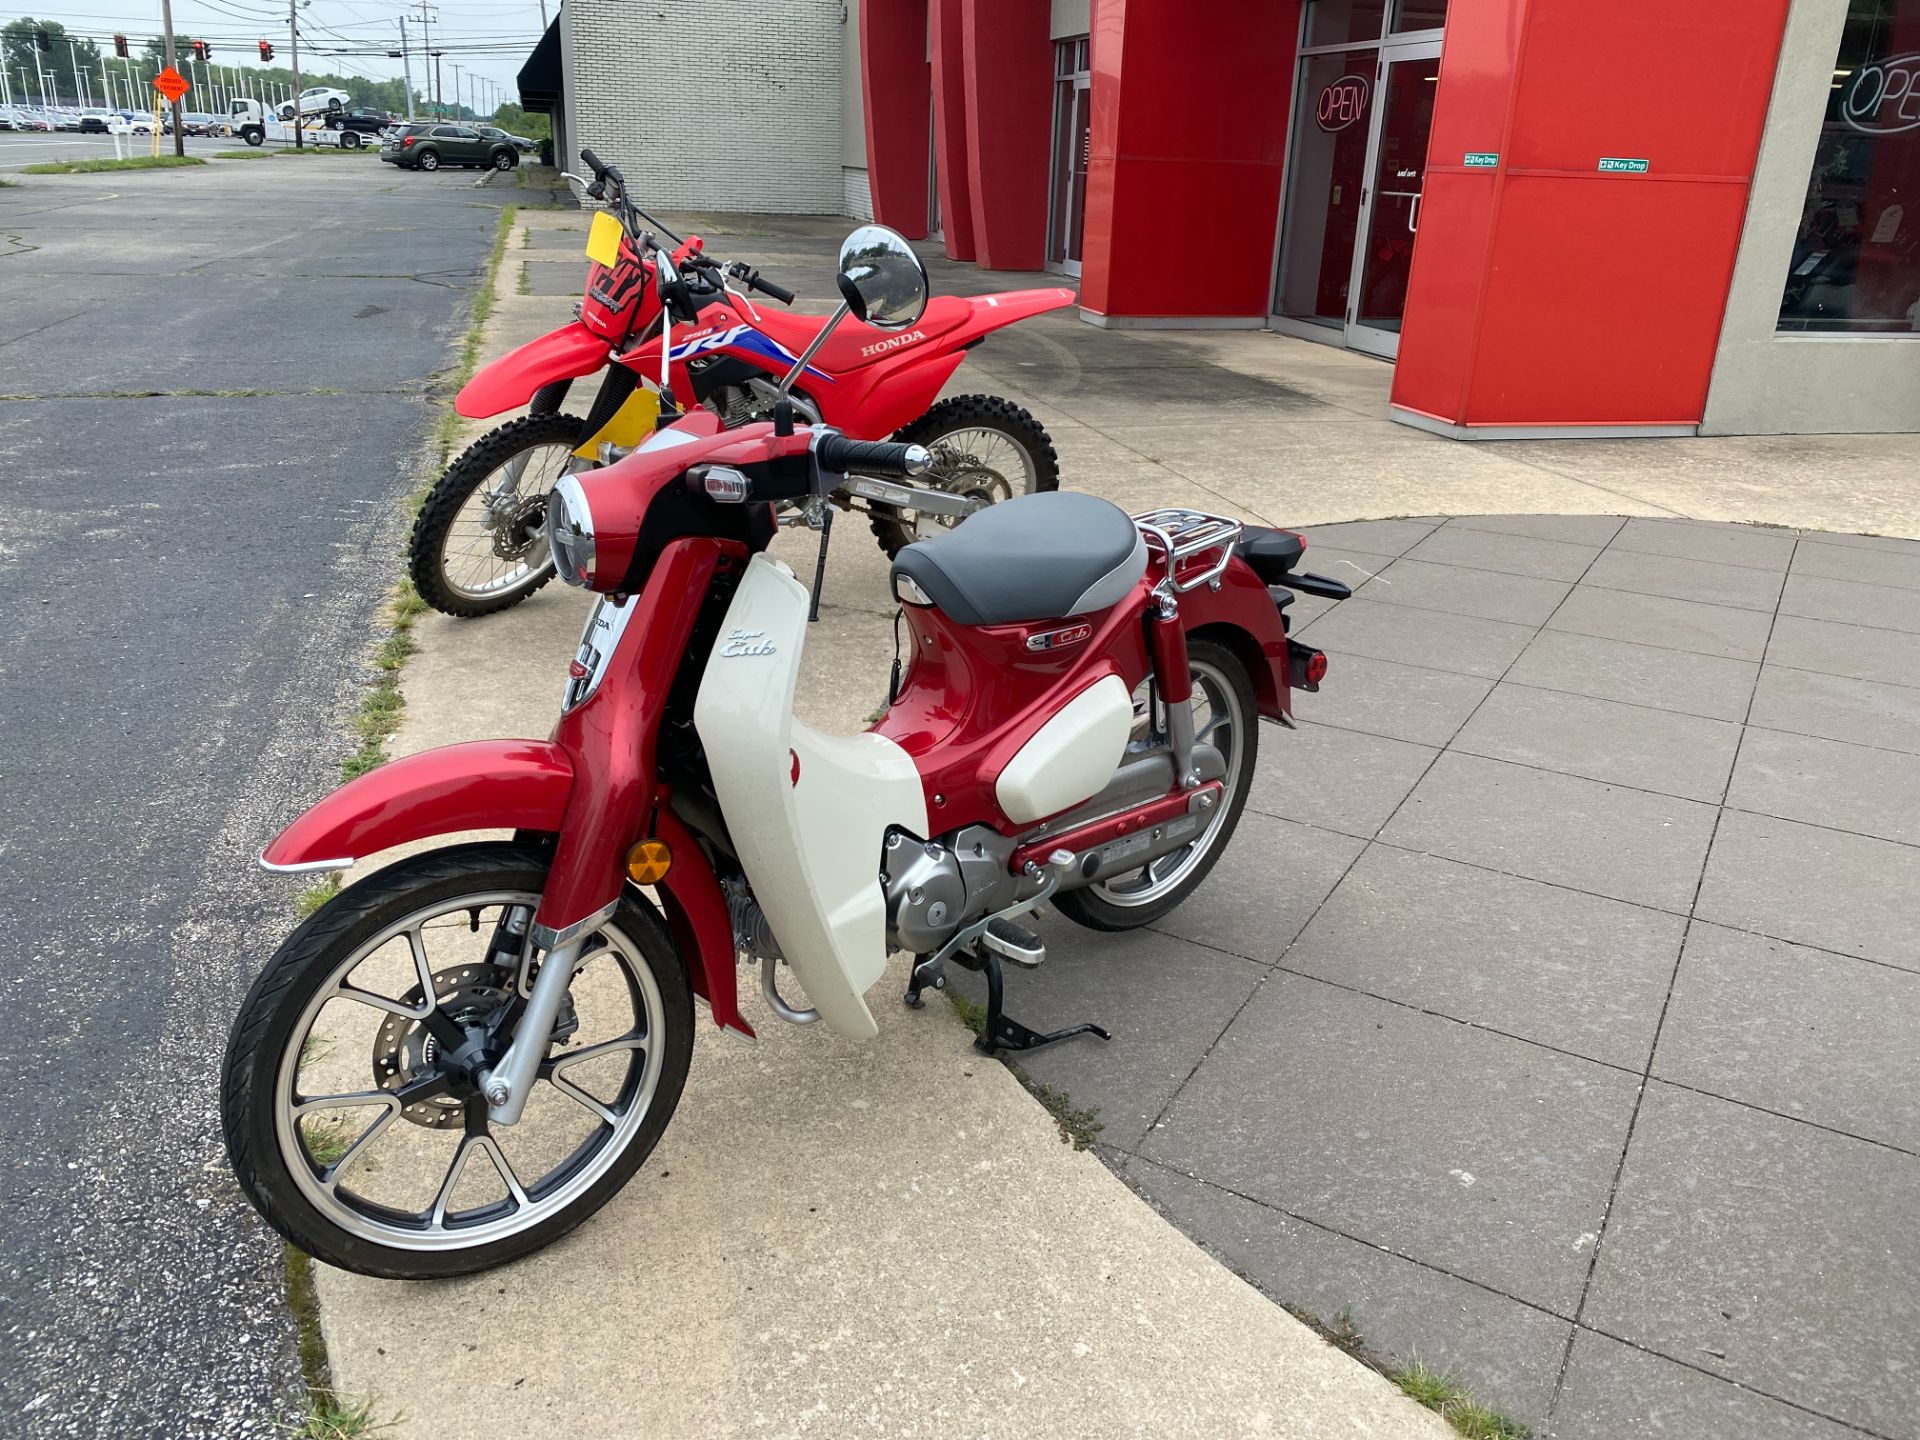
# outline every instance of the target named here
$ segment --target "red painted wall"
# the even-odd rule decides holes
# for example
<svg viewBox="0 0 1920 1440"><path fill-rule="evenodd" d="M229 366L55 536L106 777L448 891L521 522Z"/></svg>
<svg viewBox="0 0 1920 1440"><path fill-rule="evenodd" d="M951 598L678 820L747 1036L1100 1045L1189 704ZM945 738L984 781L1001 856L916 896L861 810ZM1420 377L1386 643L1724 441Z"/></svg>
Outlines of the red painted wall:
<svg viewBox="0 0 1920 1440"><path fill-rule="evenodd" d="M1449 14L1423 204L1393 395L1396 404L1466 426L1696 424L1703 408L1784 23L1786 0L1726 0L1711 7L1676 5L1669 0L1612 0L1607 6L1571 6L1552 0L1455 0ZM1647 159L1646 175L1600 173L1601 156ZM1497 170L1468 170L1461 162L1468 149L1500 153Z"/></svg>
<svg viewBox="0 0 1920 1440"><path fill-rule="evenodd" d="M1036 0L961 0L965 107L974 243L980 265L995 269L1036 270L1044 268L1053 92L1054 47L1049 34L1049 6Z"/></svg>
<svg viewBox="0 0 1920 1440"><path fill-rule="evenodd" d="M965 98L965 49L962 33L962 0L927 0L931 47L931 82L933 98L936 172L945 254L956 262L976 259Z"/></svg>
<svg viewBox="0 0 1920 1440"><path fill-rule="evenodd" d="M1180 315L1261 316L1267 315L1299 14L1298 0L1218 0L1198 10L1189 0L1092 0L1092 123L1081 303L1090 310L1114 316Z"/></svg>
<svg viewBox="0 0 1920 1440"><path fill-rule="evenodd" d="M931 74L928 59L928 0L863 0L860 12L861 67L869 183L875 219L914 240L926 237L930 190L928 126L930 122Z"/></svg>

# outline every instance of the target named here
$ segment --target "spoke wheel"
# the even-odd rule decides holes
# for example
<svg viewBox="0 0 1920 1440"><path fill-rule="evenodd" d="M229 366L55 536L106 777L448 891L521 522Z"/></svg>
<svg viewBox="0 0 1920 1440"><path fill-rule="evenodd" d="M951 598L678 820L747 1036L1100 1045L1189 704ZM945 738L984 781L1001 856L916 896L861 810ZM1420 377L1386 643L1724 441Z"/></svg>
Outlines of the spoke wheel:
<svg viewBox="0 0 1920 1440"><path fill-rule="evenodd" d="M1246 669L1233 651L1207 640L1190 640L1189 655L1193 686L1191 705L1197 742L1218 748L1223 758L1222 797L1199 832L1184 845L1130 871L1115 873L1088 886L1057 895L1051 903L1062 915L1092 929L1109 930L1137 928L1173 910L1202 883L1230 839L1246 800L1257 751L1257 714ZM1135 692L1135 723L1127 754L1129 759L1166 745L1165 708L1146 681Z"/></svg>
<svg viewBox="0 0 1920 1440"><path fill-rule="evenodd" d="M1058 489L1058 461L1049 435L1029 412L1000 397L969 395L940 401L918 420L894 434L895 442L926 445L935 459L931 471L918 482L971 498L978 509L1020 495ZM933 517L876 506L872 523L875 534L889 557L914 541L935 537L961 522L965 517Z"/></svg>
<svg viewBox="0 0 1920 1440"><path fill-rule="evenodd" d="M554 574L545 532L547 497L559 477L586 464L574 455L587 422L559 411L520 418L481 437L452 463L422 504L409 545L409 569L417 591L434 607L454 616L473 617L509 608L539 590Z"/></svg>
<svg viewBox="0 0 1920 1440"><path fill-rule="evenodd" d="M523 938L544 881L544 862L527 852L497 843L437 852L404 861L344 891L291 936L253 988L230 1041L223 1094L228 1146L240 1183L261 1213L299 1247L329 1263L372 1274L414 1279L467 1273L519 1257L570 1230L612 1196L651 1151L677 1102L691 1052L691 1000L683 971L658 917L634 897L583 948L523 1117L514 1126L493 1126L478 1078L506 1052L540 957Z"/></svg>

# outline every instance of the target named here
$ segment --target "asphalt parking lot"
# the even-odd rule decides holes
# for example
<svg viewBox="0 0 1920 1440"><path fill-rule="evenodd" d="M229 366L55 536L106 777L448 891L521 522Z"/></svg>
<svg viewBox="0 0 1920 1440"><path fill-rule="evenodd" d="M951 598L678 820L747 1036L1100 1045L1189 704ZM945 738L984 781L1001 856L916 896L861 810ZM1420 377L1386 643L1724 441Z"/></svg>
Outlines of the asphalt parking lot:
<svg viewBox="0 0 1920 1440"><path fill-rule="evenodd" d="M0 1434L223 1436L271 1434L299 1390L282 1250L233 1189L219 1136L215 1086L227 1026L250 979L288 926L288 887L252 864L271 824L332 786L346 745L339 728L364 683L376 605L397 574L401 497L418 474L432 383L465 325L500 203L465 176L397 176L368 159L37 177L0 189L0 666L0 855L7 872L0 925L20 942L0 984L0 1068L15 1092L0 1121L0 1208L9 1218L0 1258ZM98 138L0 136L0 162L107 148Z"/></svg>

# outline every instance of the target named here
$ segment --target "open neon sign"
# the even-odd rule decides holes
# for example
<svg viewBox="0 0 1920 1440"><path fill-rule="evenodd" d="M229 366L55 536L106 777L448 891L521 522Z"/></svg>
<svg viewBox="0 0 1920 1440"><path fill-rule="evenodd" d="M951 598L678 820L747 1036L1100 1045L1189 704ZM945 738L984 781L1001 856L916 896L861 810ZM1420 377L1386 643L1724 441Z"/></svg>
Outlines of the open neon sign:
<svg viewBox="0 0 1920 1440"><path fill-rule="evenodd" d="M1869 134L1893 134L1920 128L1920 54L1907 54L1865 64L1852 76L1841 101L1841 115L1848 127Z"/></svg>
<svg viewBox="0 0 1920 1440"><path fill-rule="evenodd" d="M1348 74L1328 84L1319 94L1316 111L1316 122L1323 131L1333 133L1344 129L1366 116L1370 84L1365 76Z"/></svg>

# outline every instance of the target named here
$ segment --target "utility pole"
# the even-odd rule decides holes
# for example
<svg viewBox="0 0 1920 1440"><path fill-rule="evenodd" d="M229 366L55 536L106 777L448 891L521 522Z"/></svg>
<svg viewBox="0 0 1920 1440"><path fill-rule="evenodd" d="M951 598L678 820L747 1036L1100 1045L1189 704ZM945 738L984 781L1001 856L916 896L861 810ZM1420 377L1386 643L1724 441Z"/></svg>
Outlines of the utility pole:
<svg viewBox="0 0 1920 1440"><path fill-rule="evenodd" d="M165 34L165 49L167 68L174 68L176 59L174 36L171 21L170 0L162 0L163 21ZM184 157L184 128L178 99L171 102L174 136L174 152L177 157Z"/></svg>
<svg viewBox="0 0 1920 1440"><path fill-rule="evenodd" d="M403 61L408 120L413 121L415 117L413 87L412 83L406 26L406 19L403 15L398 21L401 38L401 54Z"/></svg>
<svg viewBox="0 0 1920 1440"><path fill-rule="evenodd" d="M300 84L298 52L297 8L298 0L289 0L290 56L293 93L293 122L296 150L304 150L301 107L300 102Z"/></svg>
<svg viewBox="0 0 1920 1440"><path fill-rule="evenodd" d="M456 89L456 94L454 110L454 118L457 122L462 119L461 113L463 92L462 85L462 67L456 62L450 66L455 71Z"/></svg>
<svg viewBox="0 0 1920 1440"><path fill-rule="evenodd" d="M434 90L436 98L434 102L436 117L445 119L443 98L444 94L440 64L441 52L433 52L434 68Z"/></svg>
<svg viewBox="0 0 1920 1440"><path fill-rule="evenodd" d="M428 0L417 0L421 15L423 39L423 49L431 55L430 12L436 10L438 6L430 4ZM437 86L437 61L433 78L435 83L430 87L429 101L437 106L438 101Z"/></svg>

